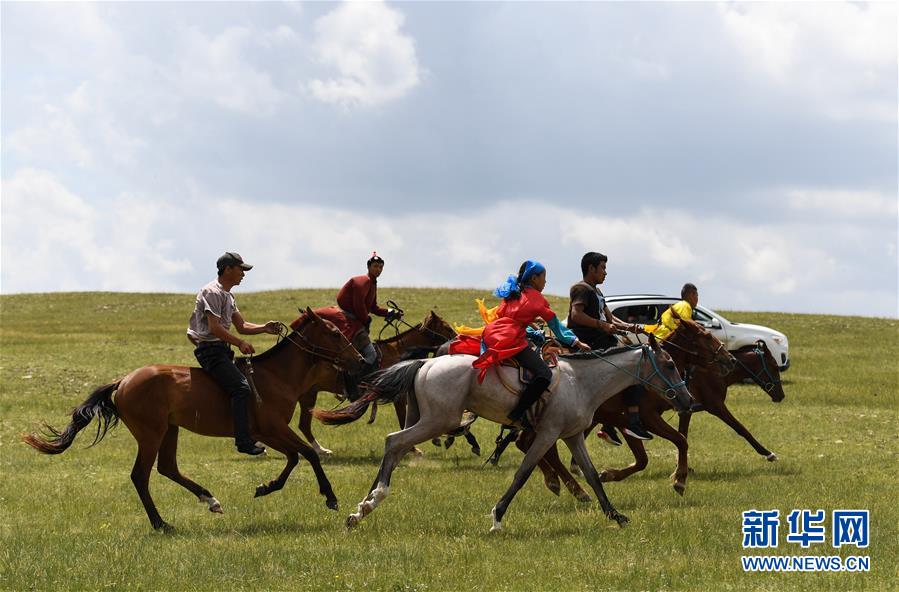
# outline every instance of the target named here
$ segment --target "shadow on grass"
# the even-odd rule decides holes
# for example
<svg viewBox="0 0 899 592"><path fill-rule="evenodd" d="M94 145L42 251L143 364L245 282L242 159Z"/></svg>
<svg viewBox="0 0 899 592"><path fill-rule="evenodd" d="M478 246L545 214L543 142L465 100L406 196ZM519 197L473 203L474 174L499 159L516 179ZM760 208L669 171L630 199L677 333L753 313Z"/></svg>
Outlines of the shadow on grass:
<svg viewBox="0 0 899 592"><path fill-rule="evenodd" d="M719 482L728 481L738 481L755 476L782 477L794 477L803 473L797 466L780 466L775 469L770 463L764 462L764 464L760 464L749 469L713 470L702 471L700 468L690 472L690 480L699 481Z"/></svg>
<svg viewBox="0 0 899 592"><path fill-rule="evenodd" d="M259 537L291 535L311 535L333 530L335 525L325 523L305 524L294 521L285 521L265 520L232 528L228 528L216 533L211 533L207 528L200 528L193 530L185 526L180 527L176 526L172 532L165 533L161 532L153 532L153 536L168 536L176 538L192 539L227 538L235 535Z"/></svg>

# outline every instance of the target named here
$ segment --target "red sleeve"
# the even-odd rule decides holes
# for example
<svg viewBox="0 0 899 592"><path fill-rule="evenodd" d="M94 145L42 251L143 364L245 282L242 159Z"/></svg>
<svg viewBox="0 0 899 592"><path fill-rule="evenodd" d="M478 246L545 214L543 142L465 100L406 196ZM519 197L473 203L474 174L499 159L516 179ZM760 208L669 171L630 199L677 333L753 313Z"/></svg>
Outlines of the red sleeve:
<svg viewBox="0 0 899 592"><path fill-rule="evenodd" d="M539 315L544 321L548 322L555 318L556 314L552 310L547 300L541 293L537 292L539 296Z"/></svg>

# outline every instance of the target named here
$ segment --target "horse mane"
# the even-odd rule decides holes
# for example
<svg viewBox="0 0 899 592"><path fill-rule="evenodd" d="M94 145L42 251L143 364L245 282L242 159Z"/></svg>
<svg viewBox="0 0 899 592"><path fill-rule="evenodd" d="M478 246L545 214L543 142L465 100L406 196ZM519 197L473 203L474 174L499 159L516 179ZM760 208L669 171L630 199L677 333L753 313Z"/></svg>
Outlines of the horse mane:
<svg viewBox="0 0 899 592"><path fill-rule="evenodd" d="M615 346L602 350L595 350L571 353L559 354L558 358L579 360L586 359L595 359L599 357L606 357L617 354L642 348L642 345L622 345L620 346Z"/></svg>
<svg viewBox="0 0 899 592"><path fill-rule="evenodd" d="M280 339L275 345L260 354L254 354L252 358L254 362L264 362L273 357L283 349L284 349L291 339L298 331L293 331L285 338ZM245 356L238 358L238 361L246 361L249 356Z"/></svg>

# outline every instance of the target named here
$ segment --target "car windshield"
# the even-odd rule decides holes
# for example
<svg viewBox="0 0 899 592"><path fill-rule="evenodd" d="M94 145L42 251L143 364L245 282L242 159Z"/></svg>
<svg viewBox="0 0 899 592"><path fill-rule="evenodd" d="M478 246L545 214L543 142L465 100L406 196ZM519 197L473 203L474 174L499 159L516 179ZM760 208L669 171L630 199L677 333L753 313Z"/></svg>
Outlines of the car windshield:
<svg viewBox="0 0 899 592"><path fill-rule="evenodd" d="M714 315L721 319L724 322L732 325L736 325L739 323L735 323L731 321L730 321L726 318L719 312L715 312ZM708 312L712 312L708 309L704 309Z"/></svg>

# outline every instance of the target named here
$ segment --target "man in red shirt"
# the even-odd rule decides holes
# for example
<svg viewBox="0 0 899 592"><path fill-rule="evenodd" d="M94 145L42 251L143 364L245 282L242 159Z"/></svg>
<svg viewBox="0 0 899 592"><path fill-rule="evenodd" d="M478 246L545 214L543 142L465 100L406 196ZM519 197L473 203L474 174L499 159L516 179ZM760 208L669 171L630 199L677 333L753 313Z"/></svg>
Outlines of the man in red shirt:
<svg viewBox="0 0 899 592"><path fill-rule="evenodd" d="M381 307L377 302L377 279L384 269L384 260L374 252L367 262L367 274L350 278L338 292L337 303L347 320L352 344L364 359L365 363L359 374L347 380L347 391L351 398L356 395L356 384L359 378L378 368L380 356L371 341L369 334L372 314L389 318L398 318L402 315L398 311Z"/></svg>

